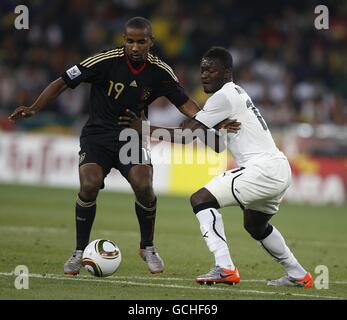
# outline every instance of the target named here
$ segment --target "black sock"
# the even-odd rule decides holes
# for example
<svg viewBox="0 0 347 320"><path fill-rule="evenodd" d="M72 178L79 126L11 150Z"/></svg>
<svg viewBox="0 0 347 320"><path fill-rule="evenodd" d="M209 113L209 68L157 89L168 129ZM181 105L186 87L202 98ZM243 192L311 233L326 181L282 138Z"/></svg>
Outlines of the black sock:
<svg viewBox="0 0 347 320"><path fill-rule="evenodd" d="M84 250L87 245L88 245L91 231L95 216L96 212L96 200L90 201L91 200L82 199L79 194L76 203L76 243L77 243L76 250Z"/></svg>
<svg viewBox="0 0 347 320"><path fill-rule="evenodd" d="M147 246L153 246L154 230L155 226L156 212L156 197L152 203L151 202L149 208L145 207L137 201L135 203L135 208L140 228L141 237L140 248L143 249Z"/></svg>

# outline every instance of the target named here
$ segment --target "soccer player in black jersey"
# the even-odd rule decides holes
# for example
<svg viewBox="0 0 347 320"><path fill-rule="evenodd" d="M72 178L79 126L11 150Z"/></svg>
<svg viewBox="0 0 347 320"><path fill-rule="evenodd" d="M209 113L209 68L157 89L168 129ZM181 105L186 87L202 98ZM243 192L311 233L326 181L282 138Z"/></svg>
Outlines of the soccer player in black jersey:
<svg viewBox="0 0 347 320"><path fill-rule="evenodd" d="M32 116L50 103L68 88L74 88L82 82L91 83L89 119L83 128L80 140L80 160L79 167L80 189L76 203L76 248L71 256L64 265L64 273L75 275L79 273L82 262L82 253L88 243L96 211L96 201L99 190L103 188L105 178L112 168L118 169L131 185L135 195L135 209L140 227L141 238L140 243L140 255L147 265L151 273L158 273L163 272L164 264L153 244L156 210L156 199L152 183L153 170L150 162L124 164L119 157L120 148L126 143L118 138L123 127L118 125L118 118L128 108L139 116L142 110L147 114L148 105L160 96L165 96L183 113L189 117L193 117L200 109L184 92L170 66L149 52L154 40L151 25L147 19L140 17L135 17L126 22L124 29L124 46L99 53L84 60L78 64L70 68L57 79L48 85L34 103L29 107L20 106L10 115L9 120L15 120ZM147 151L140 145L140 154Z"/></svg>

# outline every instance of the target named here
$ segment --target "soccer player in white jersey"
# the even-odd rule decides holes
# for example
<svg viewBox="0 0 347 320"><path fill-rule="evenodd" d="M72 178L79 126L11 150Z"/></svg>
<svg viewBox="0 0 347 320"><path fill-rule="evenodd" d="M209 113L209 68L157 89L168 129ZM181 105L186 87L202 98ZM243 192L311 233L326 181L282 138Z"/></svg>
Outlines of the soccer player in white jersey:
<svg viewBox="0 0 347 320"><path fill-rule="evenodd" d="M261 244L265 251L284 267L287 275L277 280L268 281L268 285L285 285L289 286L312 287L314 278L300 264L288 247L282 235L269 221L278 210L281 201L291 181L291 170L287 159L283 153L279 151L264 120L248 95L241 87L232 82L232 58L229 52L223 48L214 47L210 49L204 56L201 63L201 78L205 93L214 93L206 102L203 108L192 121L192 125L196 128L194 123L199 122L209 128L228 118L234 118L241 122L241 130L234 134L227 133L225 137L227 146L239 168L227 171L213 179L202 188L192 195L191 202L194 211L200 223L200 228L209 250L215 255L215 265L209 273L200 276L195 280L200 283L211 283L218 282L237 283L240 279L239 273L230 256L225 236L222 216L217 209L222 207L239 205L242 209L244 214L244 226L251 236Z"/></svg>
<svg viewBox="0 0 347 320"><path fill-rule="evenodd" d="M209 249L213 253L215 260L215 265L208 273L197 277L196 282L203 284L225 283L234 285L240 281L240 275L230 255L224 230L223 218L217 209L228 206L240 206L244 215L244 227L247 231L265 250L276 261L282 265L286 272L282 278L268 282L268 285L281 286L294 286L308 288L312 287L314 282L311 274L302 267L286 244L282 235L269 221L278 210L284 194L291 182L291 170L287 158L276 146L266 123L248 95L243 89L232 81L232 56L226 49L219 47L212 47L203 57L201 63L201 77L203 88L206 93L212 94L206 102L202 110L197 113L195 118L185 121L183 127L191 130L213 128L225 119L236 119L241 122L241 128L237 133L223 132L223 138L238 167L232 170L227 171L214 178L191 196L191 205L199 222L202 235ZM159 127L151 127L151 132Z"/></svg>

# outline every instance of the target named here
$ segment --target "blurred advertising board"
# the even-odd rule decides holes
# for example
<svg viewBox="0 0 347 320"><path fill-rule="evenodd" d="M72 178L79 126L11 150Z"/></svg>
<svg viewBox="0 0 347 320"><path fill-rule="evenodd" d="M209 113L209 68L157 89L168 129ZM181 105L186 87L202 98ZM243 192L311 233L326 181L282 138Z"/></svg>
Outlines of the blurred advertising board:
<svg viewBox="0 0 347 320"><path fill-rule="evenodd" d="M78 175L78 161L79 141L77 137L24 134L19 133L11 134L1 133L0 138L0 182L78 188L79 184ZM189 196L200 188L216 175L235 166L230 154L225 151L219 154L195 144L184 148L180 145L171 145L164 142L152 144L151 152L154 169L154 189L158 193ZM285 200L290 202L320 204L334 204L338 205L347 202L347 158L319 156L311 156L300 154L290 158L293 175L292 185L286 193ZM131 192L130 186L117 170L112 170L105 182L106 190Z"/></svg>

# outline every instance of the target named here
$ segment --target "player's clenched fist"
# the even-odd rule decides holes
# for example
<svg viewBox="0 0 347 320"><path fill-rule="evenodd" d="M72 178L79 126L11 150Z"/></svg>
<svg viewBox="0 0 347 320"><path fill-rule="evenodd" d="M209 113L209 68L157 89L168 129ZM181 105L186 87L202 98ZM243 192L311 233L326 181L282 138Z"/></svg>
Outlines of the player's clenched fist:
<svg viewBox="0 0 347 320"><path fill-rule="evenodd" d="M8 118L9 120L14 121L20 118L27 118L33 116L35 113L35 111L30 107L21 106L17 108L16 109Z"/></svg>

